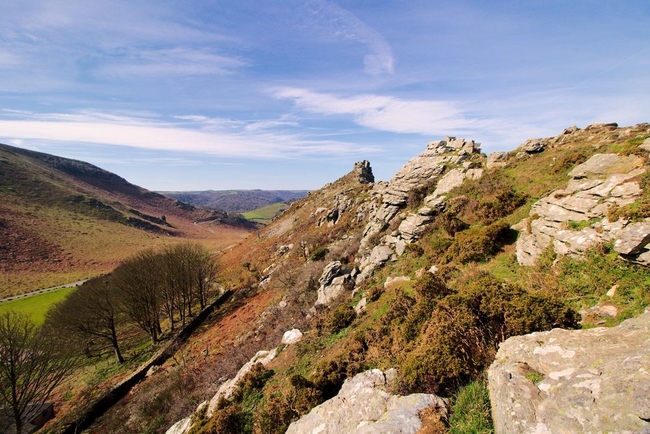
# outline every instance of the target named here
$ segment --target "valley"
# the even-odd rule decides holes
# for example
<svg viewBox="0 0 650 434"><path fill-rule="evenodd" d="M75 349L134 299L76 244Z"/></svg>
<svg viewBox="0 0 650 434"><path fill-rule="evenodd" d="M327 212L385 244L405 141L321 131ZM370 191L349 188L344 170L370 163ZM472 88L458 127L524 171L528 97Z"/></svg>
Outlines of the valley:
<svg viewBox="0 0 650 434"><path fill-rule="evenodd" d="M90 277L116 270L111 275L85 284L76 291L105 290L118 297L128 297L131 289L158 291L157 328L144 326L128 309L121 311L118 334L124 343L125 363L117 363L112 353L94 339L76 373L52 395L60 414L43 432L74 432L89 410L131 373L146 368L127 394L95 412L88 432L192 434L222 432L266 433L311 432L322 425L330 432L351 432L361 423L371 432L386 432L394 419L412 432L513 432L507 415L517 410L517 424L563 430L552 410L522 412L512 407L503 390L539 396L533 403L542 408L557 399L579 411L612 414L606 402L620 400L635 402L622 424L630 429L645 429L643 402L635 398L650 383L637 377L631 392L617 388L611 366L593 360L600 374L579 371L590 383L560 375L534 355L540 353L579 354L604 325L612 336L639 330L639 337L630 338L629 353L646 370L647 349L635 343L644 339L650 302L648 183L650 125L593 124L584 128L570 127L553 137L529 140L510 152L484 155L475 141L450 137L428 143L422 153L409 159L389 182L375 182L370 162L358 161L348 174L299 199L262 227L232 226L223 214L182 204L117 182L105 193L96 182L58 175L57 187L73 183L87 195L78 202L96 204L92 212L60 201L39 207L24 200L28 189L2 203L2 230L11 229L14 242L3 244L6 270L14 281L31 274L43 280L49 263L56 262L57 278ZM183 281L183 248L214 258L215 272L197 282L209 283L208 300L223 300L185 336L183 326L198 317L200 284ZM519 356L525 365L510 366L502 351L510 341L553 329L567 333ZM608 418L564 419L575 429L605 431L622 425L607 425ZM609 400L582 400L563 391L581 387L593 395L598 383L609 389ZM155 226L130 225L105 207ZM579 372L571 356L563 357L564 372ZM5 192L24 187L13 187L6 175L1 186ZM170 356L155 363L160 352L171 351ZM349 399L364 405L347 406Z"/></svg>

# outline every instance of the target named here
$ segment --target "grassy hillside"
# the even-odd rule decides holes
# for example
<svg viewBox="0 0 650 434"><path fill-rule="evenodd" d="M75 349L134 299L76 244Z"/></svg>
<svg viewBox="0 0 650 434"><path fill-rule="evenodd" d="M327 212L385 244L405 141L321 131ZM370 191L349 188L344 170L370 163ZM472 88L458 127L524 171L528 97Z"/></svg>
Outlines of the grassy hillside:
<svg viewBox="0 0 650 434"><path fill-rule="evenodd" d="M353 172L302 199L268 225L220 255L219 282L237 291L233 299L209 320L162 368L162 372L144 380L130 396L109 411L95 427L98 432L164 432L172 423L191 414L199 403L214 396L216 386L229 378L258 351L278 347L279 355L264 369L257 369L246 379L232 400L221 403L212 419L197 415L194 432L285 432L287 425L321 402L335 395L345 379L369 368L399 369L399 394L418 392L436 393L450 399L455 413L449 422L430 423L427 432L492 432L483 373L493 358L499 343L509 336L558 327L590 327L599 324L613 325L642 311L650 302L650 270L620 258L608 244L597 247L580 260L547 252L535 267L520 267L515 258L516 231L510 227L528 215L533 202L568 183L567 172L596 153L639 154L648 168L648 154L637 147L650 133L650 124L623 129L605 125L544 139L545 151L517 156L516 150L506 166L487 169L484 162L471 161L485 169L480 179L468 180L447 194L446 205L416 242L407 245L403 254L392 257L371 276L328 306L314 307L323 269L335 260L345 269L354 270L381 240L397 236L402 219L420 209L424 196L435 186L413 190L395 218L365 249L359 245L370 216L382 199L369 184L362 184ZM605 303L616 306L619 314L601 322L579 324L578 310ZM292 346L278 345L283 332L296 327L304 332L304 341ZM626 212L646 212L647 193ZM365 297L366 309L357 314L353 308ZM435 276L427 271L436 266Z"/></svg>
<svg viewBox="0 0 650 434"><path fill-rule="evenodd" d="M4 145L0 145L0 230L0 298L67 283L107 272L123 259L137 251L147 247L176 242L189 238L203 242L213 251L219 251L244 237L250 229L222 224L227 216L207 210L195 208L133 185L118 176L86 163Z"/></svg>
<svg viewBox="0 0 650 434"><path fill-rule="evenodd" d="M249 220L259 223L264 224L268 224L277 216L290 207L285 203L279 202L256 209L242 214L243 217Z"/></svg>
<svg viewBox="0 0 650 434"><path fill-rule="evenodd" d="M223 190L219 191L209 190L208 191L186 192L162 192L167 196L195 206L201 206L216 210L231 212L243 213L255 210L276 203L293 201L301 198L307 195L308 191L304 190Z"/></svg>

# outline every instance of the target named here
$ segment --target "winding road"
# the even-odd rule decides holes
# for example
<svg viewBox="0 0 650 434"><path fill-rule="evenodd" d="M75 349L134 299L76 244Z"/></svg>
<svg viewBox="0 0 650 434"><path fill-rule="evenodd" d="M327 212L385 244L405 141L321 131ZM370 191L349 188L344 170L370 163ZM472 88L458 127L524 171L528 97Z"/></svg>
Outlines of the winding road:
<svg viewBox="0 0 650 434"><path fill-rule="evenodd" d="M58 286L47 288L42 289L26 293L5 298L0 299L0 303L34 295L40 294L64 288L75 287L81 285L89 279L85 279L74 282Z"/></svg>

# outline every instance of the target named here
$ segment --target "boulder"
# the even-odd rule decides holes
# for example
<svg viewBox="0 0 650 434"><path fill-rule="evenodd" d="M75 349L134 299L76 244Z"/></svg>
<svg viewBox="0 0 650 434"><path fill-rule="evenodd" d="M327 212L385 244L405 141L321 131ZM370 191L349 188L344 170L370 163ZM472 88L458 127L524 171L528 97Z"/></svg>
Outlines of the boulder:
<svg viewBox="0 0 650 434"><path fill-rule="evenodd" d="M500 345L496 358L488 372L490 396L496 433L602 433L606 432L627 433L650 433L650 325L650 310L642 315L625 321L617 327L568 331L560 329L509 338Z"/></svg>
<svg viewBox="0 0 650 434"><path fill-rule="evenodd" d="M282 338L281 343L287 345L291 345L297 343L301 341L303 337L303 333L298 329L291 329L293 330L289 330L284 333Z"/></svg>
<svg viewBox="0 0 650 434"><path fill-rule="evenodd" d="M509 152L492 152L487 158L486 164L488 169L495 167L502 167L507 165L507 161L509 156Z"/></svg>
<svg viewBox="0 0 650 434"><path fill-rule="evenodd" d="M614 245L614 249L621 255L631 255L643 253L648 250L647 246L650 241L650 222L646 221L631 224L621 231Z"/></svg>
<svg viewBox="0 0 650 434"><path fill-rule="evenodd" d="M263 350L258 352L245 364L240 368L235 377L222 383L217 392L211 399L209 402L206 416L211 417L220 398L229 399L234 391L238 383L252 368L255 364L260 363L265 366L272 360L274 359L277 353L277 348L269 351Z"/></svg>
<svg viewBox="0 0 650 434"><path fill-rule="evenodd" d="M539 139L528 139L520 148L521 150L529 154L542 152L545 148L545 144Z"/></svg>
<svg viewBox="0 0 650 434"><path fill-rule="evenodd" d="M397 375L394 369L384 373L376 368L359 374L345 381L337 396L317 406L299 420L292 423L286 432L288 434L303 434L308 433L331 434L347 433L370 434L416 433L423 425L419 417L420 411L433 406L446 417L446 403L442 398L428 394L416 394L405 396L392 395L389 391L396 383Z"/></svg>
<svg viewBox="0 0 650 434"><path fill-rule="evenodd" d="M650 136L648 139L647 137L641 145L639 145L639 148L647 152L650 152Z"/></svg>
<svg viewBox="0 0 650 434"><path fill-rule="evenodd" d="M342 269L342 265L340 261L335 261L330 263L324 268L320 278L319 277L319 282L322 286L326 286L330 284L334 278L340 275Z"/></svg>

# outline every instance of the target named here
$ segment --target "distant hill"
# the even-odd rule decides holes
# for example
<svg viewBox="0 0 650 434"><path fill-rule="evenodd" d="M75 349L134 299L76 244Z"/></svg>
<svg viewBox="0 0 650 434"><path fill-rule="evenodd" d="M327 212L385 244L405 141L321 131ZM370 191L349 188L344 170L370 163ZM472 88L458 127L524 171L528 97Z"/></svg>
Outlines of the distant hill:
<svg viewBox="0 0 650 434"><path fill-rule="evenodd" d="M200 206L219 211L243 213L255 210L272 204L284 202L291 202L304 197L310 192L306 190L221 190L219 191L209 190L207 191L183 192L160 192L164 195L195 206Z"/></svg>
<svg viewBox="0 0 650 434"><path fill-rule="evenodd" d="M255 226L241 217L193 206L134 185L117 175L87 163L0 144L0 296L17 294L34 289L61 284L109 271L121 260L139 250L158 244L182 239L213 240L212 246L218 247L216 243L229 245Z"/></svg>

